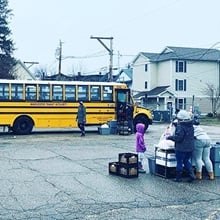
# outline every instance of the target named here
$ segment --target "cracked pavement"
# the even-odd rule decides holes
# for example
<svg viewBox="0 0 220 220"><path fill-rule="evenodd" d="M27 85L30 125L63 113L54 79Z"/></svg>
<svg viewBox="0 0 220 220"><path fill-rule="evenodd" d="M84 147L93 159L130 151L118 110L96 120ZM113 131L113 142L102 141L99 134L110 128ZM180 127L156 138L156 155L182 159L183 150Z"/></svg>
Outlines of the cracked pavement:
<svg viewBox="0 0 220 220"><path fill-rule="evenodd" d="M134 152L135 136L109 135L100 135L95 131L89 131L84 138L79 137L78 129L65 132L40 132L22 136L0 133L0 156L0 219L6 220L35 219L65 219L95 220L152 219L211 220L220 219L220 177L216 177L213 182L205 179L201 181L177 183L169 179L162 178L149 173L147 159L145 166L148 174L140 174L138 178L128 179L108 174L108 162L118 161L118 153ZM154 144L157 144L161 134L166 128L167 124L155 124L150 126L145 135L148 156L154 154ZM220 128L212 126L204 126L214 143L219 140Z"/></svg>

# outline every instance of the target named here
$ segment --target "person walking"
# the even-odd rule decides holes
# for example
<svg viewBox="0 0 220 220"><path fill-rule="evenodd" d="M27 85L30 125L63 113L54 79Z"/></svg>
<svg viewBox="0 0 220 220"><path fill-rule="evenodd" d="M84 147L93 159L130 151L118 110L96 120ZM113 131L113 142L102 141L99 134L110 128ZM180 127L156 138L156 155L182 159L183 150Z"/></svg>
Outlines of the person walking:
<svg viewBox="0 0 220 220"><path fill-rule="evenodd" d="M180 110L177 115L177 120L178 120L175 131L175 134L166 138L169 140L171 140L175 142L175 152L177 165L176 166L176 177L175 181L178 182L182 182L183 165L187 170L189 174L190 180L189 178L189 182L191 182L196 179L192 166L191 162L190 161L192 157L192 153L194 148L194 136L193 119L192 121L188 112L184 110Z"/></svg>
<svg viewBox="0 0 220 220"><path fill-rule="evenodd" d="M136 137L135 135L136 141L136 152L138 155L138 172L141 173L146 173L146 171L144 169L143 165L143 161L145 157L144 153L146 150L145 141L144 139L145 125L141 123L138 123L136 126Z"/></svg>
<svg viewBox="0 0 220 220"><path fill-rule="evenodd" d="M84 137L85 136L85 132L86 116L86 109L83 103L83 101L80 101L79 103L78 110L76 118L77 123L78 121L78 126L81 132L81 137Z"/></svg>
<svg viewBox="0 0 220 220"><path fill-rule="evenodd" d="M196 170L196 178L199 180L203 179L202 178L202 171L203 163L208 173L209 178L210 180L214 180L214 175L212 161L211 163L210 156L211 140L207 133L205 131L200 125L199 121L198 120L194 120L194 135L195 139L194 141L195 147L193 153L193 158L195 162Z"/></svg>

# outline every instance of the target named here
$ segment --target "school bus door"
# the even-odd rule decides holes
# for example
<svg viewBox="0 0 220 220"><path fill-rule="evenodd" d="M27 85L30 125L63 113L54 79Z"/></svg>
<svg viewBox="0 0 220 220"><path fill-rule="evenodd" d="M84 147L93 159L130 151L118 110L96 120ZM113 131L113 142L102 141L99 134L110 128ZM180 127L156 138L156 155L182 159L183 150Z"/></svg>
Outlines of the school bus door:
<svg viewBox="0 0 220 220"><path fill-rule="evenodd" d="M116 89L116 117L117 119L125 116L125 108L128 103L130 104L130 89Z"/></svg>

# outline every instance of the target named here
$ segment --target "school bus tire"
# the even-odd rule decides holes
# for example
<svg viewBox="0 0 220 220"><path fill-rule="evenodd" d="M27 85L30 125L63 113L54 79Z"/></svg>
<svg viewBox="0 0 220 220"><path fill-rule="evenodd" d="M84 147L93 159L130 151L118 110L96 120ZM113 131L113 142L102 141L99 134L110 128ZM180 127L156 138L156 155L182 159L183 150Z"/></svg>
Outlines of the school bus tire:
<svg viewBox="0 0 220 220"><path fill-rule="evenodd" d="M148 118L144 115L138 115L138 117L137 115L133 121L134 129L135 133L136 131L136 124L141 123L143 123L145 126L145 132L147 130L149 125Z"/></svg>
<svg viewBox="0 0 220 220"><path fill-rule="evenodd" d="M12 129L15 134L22 135L30 134L32 131L34 125L33 121L30 117L26 116L21 116L17 118L14 123Z"/></svg>

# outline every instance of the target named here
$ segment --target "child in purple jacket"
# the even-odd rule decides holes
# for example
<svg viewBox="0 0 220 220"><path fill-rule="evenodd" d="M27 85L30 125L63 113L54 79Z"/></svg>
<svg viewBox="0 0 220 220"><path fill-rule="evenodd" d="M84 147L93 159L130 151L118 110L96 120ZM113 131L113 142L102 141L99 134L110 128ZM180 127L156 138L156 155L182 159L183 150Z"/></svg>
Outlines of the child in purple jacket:
<svg viewBox="0 0 220 220"><path fill-rule="evenodd" d="M136 152L138 155L138 168L140 173L144 173L146 172L143 167L143 161L145 156L144 155L145 150L146 152L146 148L144 138L145 129L145 125L141 123L138 123L136 126Z"/></svg>

